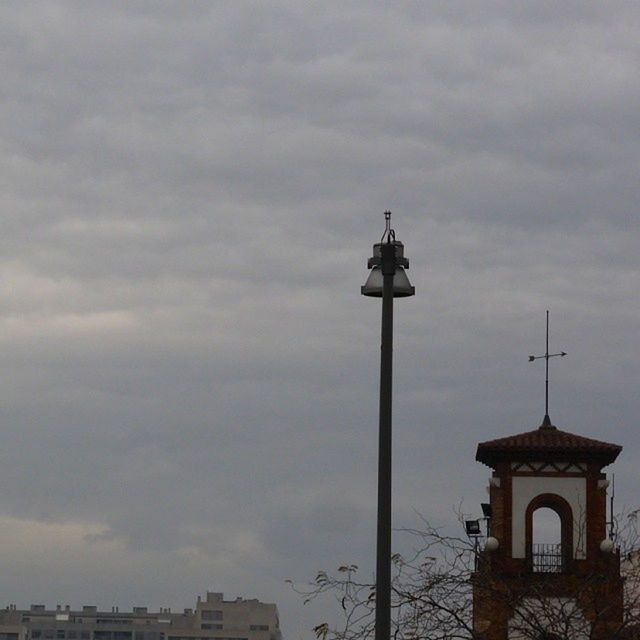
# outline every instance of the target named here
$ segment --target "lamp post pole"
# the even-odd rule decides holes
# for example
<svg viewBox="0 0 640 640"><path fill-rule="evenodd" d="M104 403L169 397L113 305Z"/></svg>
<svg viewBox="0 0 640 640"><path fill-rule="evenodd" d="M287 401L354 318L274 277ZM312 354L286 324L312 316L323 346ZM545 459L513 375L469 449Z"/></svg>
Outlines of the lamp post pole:
<svg viewBox="0 0 640 640"><path fill-rule="evenodd" d="M383 284L382 307L379 418L378 483L377 552L376 559L376 603L375 640L390 640L391 593L391 544L392 460L392 369L393 347L393 281L395 273L395 246L389 242L382 246L382 264Z"/></svg>
<svg viewBox="0 0 640 640"><path fill-rule="evenodd" d="M369 267L373 267L366 284L362 289L362 295L382 298L381 345L379 417L377 542L376 557L376 585L375 640L390 640L391 632L391 550L392 516L391 512L392 496L392 376L393 341L393 297L404 297L414 295L415 289L411 286L404 270L408 265L408 260L404 258L402 243L395 240L395 233L390 227L390 212L385 212L386 228L381 243L374 246L374 256L369 261Z"/></svg>

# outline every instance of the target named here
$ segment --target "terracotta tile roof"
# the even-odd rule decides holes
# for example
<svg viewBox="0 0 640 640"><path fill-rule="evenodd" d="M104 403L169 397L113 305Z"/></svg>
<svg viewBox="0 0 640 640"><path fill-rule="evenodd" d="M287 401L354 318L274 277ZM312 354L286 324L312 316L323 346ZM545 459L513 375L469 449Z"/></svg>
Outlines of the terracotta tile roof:
<svg viewBox="0 0 640 640"><path fill-rule="evenodd" d="M477 448L476 460L494 468L497 461L523 459L556 459L563 458L575 460L592 460L600 462L604 466L611 463L616 459L622 448L618 445L589 438L557 429L546 418L542 426L535 430L480 443Z"/></svg>

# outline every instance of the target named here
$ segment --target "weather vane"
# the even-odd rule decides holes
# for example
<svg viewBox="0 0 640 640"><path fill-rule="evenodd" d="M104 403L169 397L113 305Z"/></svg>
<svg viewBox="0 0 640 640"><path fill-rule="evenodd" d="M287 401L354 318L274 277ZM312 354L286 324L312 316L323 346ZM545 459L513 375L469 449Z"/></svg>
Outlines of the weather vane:
<svg viewBox="0 0 640 640"><path fill-rule="evenodd" d="M563 357L567 355L567 353L563 351L552 354L549 353L549 312L547 309L546 314L546 351L544 355L538 356L529 355L529 362L532 362L538 359L545 359L546 368L545 383L545 414L543 422L543 426L550 426L551 424L549 416L549 359L555 357Z"/></svg>

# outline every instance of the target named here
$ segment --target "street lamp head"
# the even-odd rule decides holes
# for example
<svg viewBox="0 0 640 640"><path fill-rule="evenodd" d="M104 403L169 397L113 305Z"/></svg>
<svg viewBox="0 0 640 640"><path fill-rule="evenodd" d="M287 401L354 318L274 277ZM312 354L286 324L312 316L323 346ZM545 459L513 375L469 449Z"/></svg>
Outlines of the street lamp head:
<svg viewBox="0 0 640 640"><path fill-rule="evenodd" d="M383 275L381 266L374 266L371 271L364 286L360 287L362 295L370 297L382 297L383 293ZM405 271L402 267L397 267L393 279L393 297L407 297L415 295L415 287L412 286Z"/></svg>
<svg viewBox="0 0 640 640"><path fill-rule="evenodd" d="M378 243L373 246L373 255L368 262L368 266L371 270L366 282L361 289L361 294L370 297L383 297L383 256L389 252L393 253L391 265L393 269L393 297L407 297L415 295L415 288L411 284L405 271L409 266L409 261L404 256L404 245L388 235L387 242Z"/></svg>
<svg viewBox="0 0 640 640"><path fill-rule="evenodd" d="M480 524L479 520L465 520L465 528L467 535L471 537L473 536L477 536L481 535L481 531Z"/></svg>

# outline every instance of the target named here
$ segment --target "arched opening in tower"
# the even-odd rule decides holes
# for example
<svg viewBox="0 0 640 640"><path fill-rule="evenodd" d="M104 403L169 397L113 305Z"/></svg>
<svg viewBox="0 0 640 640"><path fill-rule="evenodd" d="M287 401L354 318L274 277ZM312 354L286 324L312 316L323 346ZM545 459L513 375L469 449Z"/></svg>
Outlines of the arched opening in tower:
<svg viewBox="0 0 640 640"><path fill-rule="evenodd" d="M532 567L533 572L555 573L563 570L562 521L559 514L553 509L549 507L541 507L532 512L532 545L531 549Z"/></svg>
<svg viewBox="0 0 640 640"><path fill-rule="evenodd" d="M573 541L574 537L572 508L566 499L556 494L549 493L536 496L529 504L525 512L526 546L529 570L534 572L547 573L560 573L570 570L573 558Z"/></svg>

